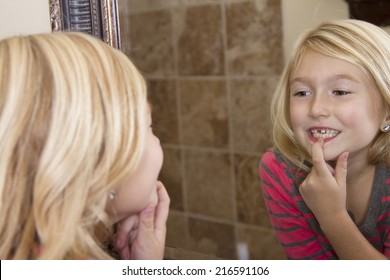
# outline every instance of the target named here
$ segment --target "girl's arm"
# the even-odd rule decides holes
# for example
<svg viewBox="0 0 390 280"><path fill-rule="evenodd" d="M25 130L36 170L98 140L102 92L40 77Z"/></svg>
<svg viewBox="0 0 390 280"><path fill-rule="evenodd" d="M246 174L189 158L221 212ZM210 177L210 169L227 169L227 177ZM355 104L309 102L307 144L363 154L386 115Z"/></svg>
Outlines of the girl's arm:
<svg viewBox="0 0 390 280"><path fill-rule="evenodd" d="M261 160L259 170L265 202L269 216L277 237L283 248L288 259L328 259L331 252L324 252L321 245L321 236L318 236L317 232L312 229L308 221L315 218L311 213L302 213L301 209L298 209L297 204L303 203L302 199L296 188L292 179L286 172L287 167L284 162L279 162L273 152L269 151L263 155Z"/></svg>

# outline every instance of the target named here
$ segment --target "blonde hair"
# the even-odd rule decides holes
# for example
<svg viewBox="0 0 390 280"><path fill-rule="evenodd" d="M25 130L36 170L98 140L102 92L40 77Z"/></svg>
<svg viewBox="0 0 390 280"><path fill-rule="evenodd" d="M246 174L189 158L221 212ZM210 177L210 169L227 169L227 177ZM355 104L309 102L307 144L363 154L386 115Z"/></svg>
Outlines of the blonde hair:
<svg viewBox="0 0 390 280"><path fill-rule="evenodd" d="M295 165L306 170L309 168L306 164L310 158L308 154L299 144L295 138L291 126L289 104L290 79L296 70L303 56L307 50L313 50L328 56L344 60L356 66L373 78L382 98L385 109L388 114L390 113L390 36L382 29L372 24L362 21L349 19L347 20L338 20L324 23L313 29L309 30L301 35L296 44L289 60L285 68L274 94L271 107L271 119L273 123L273 137L274 145L286 159ZM381 162L390 165L390 150L387 145L390 143L390 133L384 133L380 132L376 137L371 144L369 151L368 159L369 163L374 164Z"/></svg>
<svg viewBox="0 0 390 280"><path fill-rule="evenodd" d="M31 259L106 259L111 257L105 250L100 232L109 233L111 226L107 207L108 193L132 173L139 160L146 128L146 89L144 79L127 57L119 51L88 35L70 32L11 37L0 42L0 241L0 258ZM38 245L42 249L40 253L33 249Z"/></svg>

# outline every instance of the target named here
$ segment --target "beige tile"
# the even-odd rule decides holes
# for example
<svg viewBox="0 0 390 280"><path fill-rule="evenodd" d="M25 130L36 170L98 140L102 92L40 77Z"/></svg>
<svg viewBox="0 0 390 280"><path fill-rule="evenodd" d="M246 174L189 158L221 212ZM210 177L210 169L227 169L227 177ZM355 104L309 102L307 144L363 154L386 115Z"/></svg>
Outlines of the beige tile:
<svg viewBox="0 0 390 280"><path fill-rule="evenodd" d="M182 0L182 3L188 5L197 5L214 4L219 4L225 0Z"/></svg>
<svg viewBox="0 0 390 280"><path fill-rule="evenodd" d="M132 59L137 67L147 76L153 75L164 76L171 76L175 74L174 61L172 31L172 21L170 11L166 10L149 12L129 15L127 20L123 20L129 24L123 28L127 30L127 40L130 40L131 48L123 51Z"/></svg>
<svg viewBox="0 0 390 280"><path fill-rule="evenodd" d="M153 128L154 132L158 137L163 144L179 144L178 110L176 94L175 83L173 80L148 80L148 87L149 99L152 106Z"/></svg>
<svg viewBox="0 0 390 280"><path fill-rule="evenodd" d="M185 250L189 249L188 242L188 233L187 235L188 230L187 219L184 214L180 213L176 211L171 211L169 215L167 223L167 227L166 246L171 248L175 248Z"/></svg>
<svg viewBox="0 0 390 280"><path fill-rule="evenodd" d="M235 168L236 192L237 218L239 222L249 224L257 225L265 227L272 228L269 219L267 210L264 203L258 172L259 157L253 156L235 155Z"/></svg>
<svg viewBox="0 0 390 280"><path fill-rule="evenodd" d="M127 13L131 14L144 12L149 11L158 10L169 9L177 6L183 0L162 0L164 1L158 0L119 0L118 2L118 6L119 10L122 8L126 8L127 6Z"/></svg>
<svg viewBox="0 0 390 280"><path fill-rule="evenodd" d="M189 5L177 10L175 25L178 49L178 70L180 75L200 76L221 75L224 73L224 55L222 35L221 10L220 5L207 5L195 6Z"/></svg>
<svg viewBox="0 0 390 280"><path fill-rule="evenodd" d="M237 230L237 242L241 244L241 246L248 248L249 254L249 259L256 260L282 260L286 258L281 247L274 234L273 230L263 229L255 229L251 228L239 227Z"/></svg>
<svg viewBox="0 0 390 280"><path fill-rule="evenodd" d="M230 102L232 122L232 127L233 143L235 152L263 153L268 148L272 145L272 127L270 117L270 107L271 99L277 83L278 76L271 76L266 78L253 80L234 80L230 82L231 99Z"/></svg>
<svg viewBox="0 0 390 280"><path fill-rule="evenodd" d="M229 74L234 75L248 75L277 74L281 72L283 64L281 12L280 0L271 1L265 0L249 0L251 1L235 2L226 4L227 57Z"/></svg>
<svg viewBox="0 0 390 280"><path fill-rule="evenodd" d="M190 213L200 214L211 217L229 220L233 220L234 216L233 201L233 189L230 176L231 172L231 162L228 154L198 151L185 151L185 177L187 192L187 197L188 209Z"/></svg>
<svg viewBox="0 0 390 280"><path fill-rule="evenodd" d="M164 160L162 169L159 178L164 184L170 197L171 202L170 207L171 209L180 210L184 209L183 191L182 182L181 154L179 149L175 148L170 148L163 146L164 156Z"/></svg>
<svg viewBox="0 0 390 280"><path fill-rule="evenodd" d="M215 257L215 258L230 259L235 259L236 257L235 249L234 226L221 223L206 221L198 219L193 218L189 218L189 235L190 241L189 245L191 250L200 253Z"/></svg>
<svg viewBox="0 0 390 280"><path fill-rule="evenodd" d="M198 81L181 81L179 87L181 103L182 126L183 144L193 146L204 147L227 148L229 143L228 122L227 99L224 81L219 81L202 80Z"/></svg>

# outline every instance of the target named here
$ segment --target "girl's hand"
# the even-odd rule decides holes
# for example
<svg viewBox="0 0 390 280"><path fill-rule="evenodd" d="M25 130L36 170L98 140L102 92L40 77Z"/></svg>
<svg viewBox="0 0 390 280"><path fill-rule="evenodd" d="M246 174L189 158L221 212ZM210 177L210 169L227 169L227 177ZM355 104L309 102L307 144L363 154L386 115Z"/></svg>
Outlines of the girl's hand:
<svg viewBox="0 0 390 280"><path fill-rule="evenodd" d="M311 171L299 188L302 197L319 222L334 218L336 216L341 213L346 212L346 184L347 166L348 152L341 153L337 160L336 166L334 172L332 169L325 161L323 151L324 140L321 139L312 144L312 160L313 166Z"/></svg>
<svg viewBox="0 0 390 280"><path fill-rule="evenodd" d="M156 206L149 205L138 214L126 218L120 222L116 235L115 242L115 248L123 259L144 260L159 259L163 259L165 246L166 230L166 224L168 216L170 200L167 192L163 184L159 180L158 182L157 189L158 201Z"/></svg>

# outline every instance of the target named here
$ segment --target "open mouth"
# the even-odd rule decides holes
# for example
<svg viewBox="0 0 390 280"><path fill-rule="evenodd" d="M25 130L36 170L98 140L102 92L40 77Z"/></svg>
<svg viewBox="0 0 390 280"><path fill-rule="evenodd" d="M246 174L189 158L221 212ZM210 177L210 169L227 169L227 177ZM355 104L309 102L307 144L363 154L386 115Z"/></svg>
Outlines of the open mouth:
<svg viewBox="0 0 390 280"><path fill-rule="evenodd" d="M312 136L313 137L317 139L323 139L332 138L336 136L341 132L333 129L326 129L322 128L320 129L310 129L309 131Z"/></svg>

